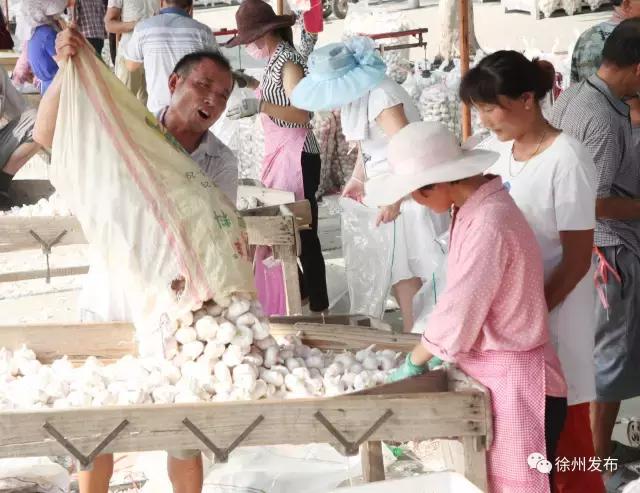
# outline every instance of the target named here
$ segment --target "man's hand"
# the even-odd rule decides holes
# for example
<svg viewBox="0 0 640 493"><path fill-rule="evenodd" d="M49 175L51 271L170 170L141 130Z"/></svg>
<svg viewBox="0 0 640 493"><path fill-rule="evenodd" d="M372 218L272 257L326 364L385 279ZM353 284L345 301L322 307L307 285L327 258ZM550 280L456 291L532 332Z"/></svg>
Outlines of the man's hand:
<svg viewBox="0 0 640 493"><path fill-rule="evenodd" d="M75 26L71 25L59 33L56 38L56 58L59 60L65 60L76 55L85 43L84 37L76 30Z"/></svg>
<svg viewBox="0 0 640 493"><path fill-rule="evenodd" d="M427 366L423 365L418 365L414 364L411 358L411 353L408 353L404 363L392 373L387 377L388 383L392 383L408 378L420 375L424 373L428 370Z"/></svg>
<svg viewBox="0 0 640 493"><path fill-rule="evenodd" d="M241 71L233 71L232 74L235 81L239 88L243 88L247 87L251 89L256 89L259 85L259 81L256 79L248 75Z"/></svg>
<svg viewBox="0 0 640 493"><path fill-rule="evenodd" d="M249 117L255 115L260 112L261 101L257 99L243 99L241 103L237 105L230 108L227 113L227 117L232 120L237 120L243 118Z"/></svg>
<svg viewBox="0 0 640 493"><path fill-rule="evenodd" d="M356 177L352 176L347 182L342 192L342 197L349 198L359 202L362 202L365 192L364 183Z"/></svg>
<svg viewBox="0 0 640 493"><path fill-rule="evenodd" d="M392 222L400 215L400 211L401 201L397 202L397 203L387 206L381 208L376 221L376 226Z"/></svg>

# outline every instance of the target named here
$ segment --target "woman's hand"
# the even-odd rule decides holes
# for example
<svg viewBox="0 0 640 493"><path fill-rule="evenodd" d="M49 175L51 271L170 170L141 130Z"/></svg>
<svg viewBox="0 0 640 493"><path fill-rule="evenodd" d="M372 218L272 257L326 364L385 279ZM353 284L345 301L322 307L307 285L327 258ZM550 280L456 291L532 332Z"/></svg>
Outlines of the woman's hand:
<svg viewBox="0 0 640 493"><path fill-rule="evenodd" d="M359 202L362 202L365 193L364 184L361 180L353 176L347 181L342 192L342 197L349 198Z"/></svg>
<svg viewBox="0 0 640 493"><path fill-rule="evenodd" d="M380 226L382 224L386 224L392 222L400 215L400 211L401 201L397 202L397 203L387 206L381 208L376 221L376 226Z"/></svg>

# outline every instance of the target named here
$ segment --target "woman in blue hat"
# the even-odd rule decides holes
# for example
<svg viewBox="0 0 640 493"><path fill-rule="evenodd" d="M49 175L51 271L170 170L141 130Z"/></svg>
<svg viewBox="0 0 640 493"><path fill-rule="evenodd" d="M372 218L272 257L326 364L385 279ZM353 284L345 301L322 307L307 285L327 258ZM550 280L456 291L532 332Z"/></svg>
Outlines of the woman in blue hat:
<svg viewBox="0 0 640 493"><path fill-rule="evenodd" d="M331 110L340 108L343 133L348 141L357 143L359 148L358 160L351 178L347 181L342 196L367 204L364 192L364 183L371 178L388 172L387 147L390 138L410 123L422 120L419 111L408 93L398 84L386 76L386 65L376 51L372 39L364 37L353 37L343 43L333 43L315 50L309 58L309 74L294 89L291 100L294 106L311 111ZM391 283L402 314L404 329L408 333L413 327L413 298L420 289L424 279L431 278L433 271L429 259L425 259L424 250L432 245L435 237L445 232L448 225L448 216L434 215L411 200L402 200L392 205L380 208L376 222L378 226L384 223L394 223L394 243Z"/></svg>
<svg viewBox="0 0 640 493"><path fill-rule="evenodd" d="M236 14L238 33L226 46L230 47L242 45L253 58L266 60L267 64L259 87L249 81L249 86L257 90L257 98L244 100L238 105L229 109L227 115L231 120L260 114L265 136L265 154L261 172L261 181L265 186L293 192L297 200L309 200L312 212L312 229L300 232L303 295L309 299L309 306L312 312L323 312L329 307L326 279L325 265L317 230L318 208L316 194L320 181L321 162L319 146L312 131L310 113L291 104L289 99L293 89L306 73L306 60L293 46L292 26L295 22L295 17L288 15L276 15L270 5L260 0L244 0ZM268 254L261 248L256 255L256 265L260 266L261 260Z"/></svg>

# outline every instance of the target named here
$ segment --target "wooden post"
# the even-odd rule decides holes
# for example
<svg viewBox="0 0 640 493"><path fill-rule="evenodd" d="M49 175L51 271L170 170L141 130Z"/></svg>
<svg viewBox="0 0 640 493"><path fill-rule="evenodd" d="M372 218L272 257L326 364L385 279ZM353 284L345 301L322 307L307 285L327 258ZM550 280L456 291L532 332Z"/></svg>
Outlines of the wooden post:
<svg viewBox="0 0 640 493"><path fill-rule="evenodd" d="M284 9L284 0L277 0L276 7L276 14L279 15L283 15Z"/></svg>
<svg viewBox="0 0 640 493"><path fill-rule="evenodd" d="M459 0L460 37L461 76L463 77L469 70L469 0ZM463 104L462 107L462 140L463 142L471 136L471 113L469 105Z"/></svg>
<svg viewBox="0 0 640 493"><path fill-rule="evenodd" d="M385 481L385 473L383 456L382 451L382 445L380 441L372 441L370 442L366 442L362 445L361 452L363 475L365 482Z"/></svg>
<svg viewBox="0 0 640 493"><path fill-rule="evenodd" d="M460 439L463 445L464 457L465 477L482 491L487 491L486 448L484 442L484 437L476 436L465 436Z"/></svg>

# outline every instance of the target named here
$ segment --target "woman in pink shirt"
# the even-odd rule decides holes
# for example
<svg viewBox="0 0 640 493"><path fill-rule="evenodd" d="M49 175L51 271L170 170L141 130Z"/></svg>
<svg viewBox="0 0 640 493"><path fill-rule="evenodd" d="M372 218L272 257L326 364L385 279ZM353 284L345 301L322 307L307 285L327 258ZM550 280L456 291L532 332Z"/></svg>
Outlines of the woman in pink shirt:
<svg viewBox="0 0 640 493"><path fill-rule="evenodd" d="M428 360L434 356L456 363L461 369L491 390L495 437L487 459L490 493L528 493L549 491L548 464L543 457L554 452L555 444L545 444L545 395L566 397L566 387L557 356L549 343L546 302L544 296L542 258L535 238L525 218L502 185L501 179L482 175L499 158L496 153L481 150L465 151L459 147L454 136L441 123L419 122L406 126L390 141L388 154L391 172L367 183L367 193L380 206L393 203L410 194L414 200L440 214L454 207L447 270L447 285L429 319L421 341L407 357L405 363L391 378L396 380L424 373ZM530 456L539 458L533 469L528 466ZM546 423L552 428L562 428L562 423ZM550 418L563 420L563 415L555 413Z"/></svg>

